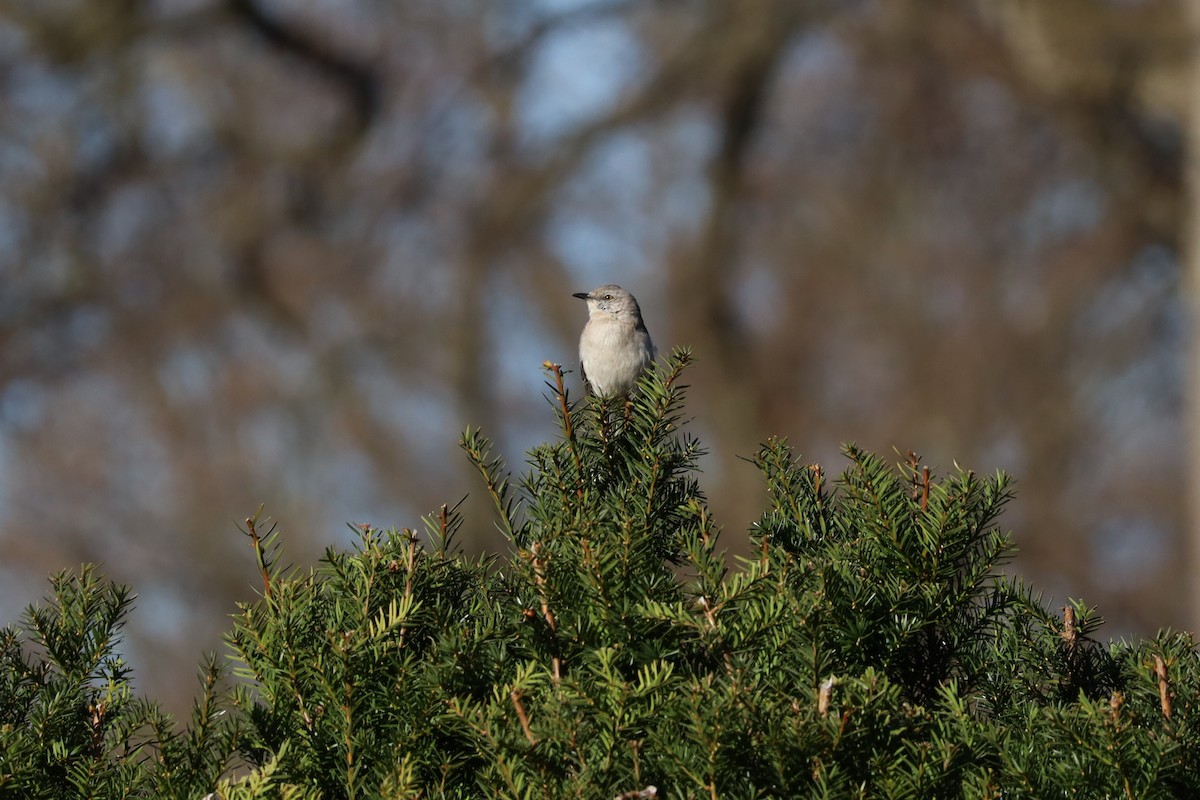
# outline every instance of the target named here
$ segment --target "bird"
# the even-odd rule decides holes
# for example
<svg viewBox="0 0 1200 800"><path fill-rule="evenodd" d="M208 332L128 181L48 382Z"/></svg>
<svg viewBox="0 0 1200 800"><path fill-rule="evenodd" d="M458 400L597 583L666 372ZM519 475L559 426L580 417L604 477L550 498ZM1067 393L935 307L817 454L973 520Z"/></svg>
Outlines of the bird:
<svg viewBox="0 0 1200 800"><path fill-rule="evenodd" d="M593 393L601 397L628 396L644 370L656 359L657 352L641 315L640 308L632 293L614 284L606 284L586 293L574 293L573 296L586 301L589 317L581 333L579 345L583 376Z"/></svg>

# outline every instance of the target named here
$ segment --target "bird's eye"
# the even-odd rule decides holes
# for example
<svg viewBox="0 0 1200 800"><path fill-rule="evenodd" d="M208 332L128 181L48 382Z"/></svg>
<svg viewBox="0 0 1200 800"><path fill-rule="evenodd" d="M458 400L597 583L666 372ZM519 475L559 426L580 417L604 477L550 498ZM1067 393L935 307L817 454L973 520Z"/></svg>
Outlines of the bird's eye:
<svg viewBox="0 0 1200 800"><path fill-rule="evenodd" d="M613 299L611 294L606 294L603 299L606 301L610 301Z"/></svg>

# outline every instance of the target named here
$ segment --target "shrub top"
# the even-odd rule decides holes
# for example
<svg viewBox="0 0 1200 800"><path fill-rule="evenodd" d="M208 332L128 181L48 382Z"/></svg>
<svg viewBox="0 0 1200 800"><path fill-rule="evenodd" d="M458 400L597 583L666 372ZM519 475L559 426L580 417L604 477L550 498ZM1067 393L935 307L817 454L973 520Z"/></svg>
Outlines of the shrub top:
<svg viewBox="0 0 1200 800"><path fill-rule="evenodd" d="M749 528L753 557L728 561L697 480L698 442L682 431L686 351L675 352L646 376L631 401L570 400L559 367L549 364L548 399L560 425L559 439L531 450L526 476L514 482L483 436L468 429L461 442L495 504L496 522L511 544L506 554L468 560L453 544L463 519L447 505L427 519L423 533L360 526L354 549L327 552L319 569L303 572L280 569L277 534L251 518L246 531L262 577L261 598L240 607L227 638L236 681L226 688L218 658L205 662L195 713L183 727L134 694L115 645L131 599L129 590L104 583L91 567L54 577L51 602L30 608L19 628L4 629L0 676L0 795L27 797L393 797L397 798L1176 797L1200 795L1196 653L1191 637L1165 633L1146 643L1099 645L1093 638L1100 619L1082 603L1053 614L1032 592L1000 572L1013 547L995 521L1011 495L1005 475L931 474L914 454L893 466L850 445L840 478L798 460L783 440L768 441L752 459L765 478L767 509Z"/></svg>

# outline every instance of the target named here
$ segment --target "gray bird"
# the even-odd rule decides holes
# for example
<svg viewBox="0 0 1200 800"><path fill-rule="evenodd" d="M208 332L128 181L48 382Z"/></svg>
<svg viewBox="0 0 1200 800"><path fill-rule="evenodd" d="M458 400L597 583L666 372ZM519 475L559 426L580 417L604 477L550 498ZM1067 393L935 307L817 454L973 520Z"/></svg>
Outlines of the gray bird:
<svg viewBox="0 0 1200 800"><path fill-rule="evenodd" d="M600 396L628 395L643 371L656 357L656 349L642 319L639 306L634 296L620 286L608 284L587 293L576 293L572 296L586 300L589 316L580 338L580 356L584 377L594 393Z"/></svg>

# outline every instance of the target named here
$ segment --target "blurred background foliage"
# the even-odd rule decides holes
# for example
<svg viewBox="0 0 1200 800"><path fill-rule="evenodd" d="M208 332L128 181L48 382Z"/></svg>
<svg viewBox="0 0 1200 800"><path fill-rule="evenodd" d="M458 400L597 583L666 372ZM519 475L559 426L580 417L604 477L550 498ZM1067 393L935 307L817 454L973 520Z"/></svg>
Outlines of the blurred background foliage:
<svg viewBox="0 0 1200 800"><path fill-rule="evenodd" d="M1185 166L1193 36L1183 0L970 0L932 5L911 0L591 0L0 0L0 607L5 623L46 592L48 573L89 560L140 594L127 649L143 690L181 709L202 651L217 649L235 600L252 596L255 564L236 524L264 502L298 565L351 538L345 523L415 526L423 513L465 495L471 548L502 547L456 437L468 423L495 437L511 462L554 429L541 395L543 359L574 366L584 307L569 294L616 281L637 294L659 349L686 344L697 353L689 411L709 451L701 480L736 553L766 496L748 456L772 433L838 473L843 440L886 454L916 449L931 466L1011 470L1019 495L1003 520L1022 548L1015 566L1059 603L1076 596L1098 605L1116 635L1196 624L1181 596L1187 585Z"/></svg>

